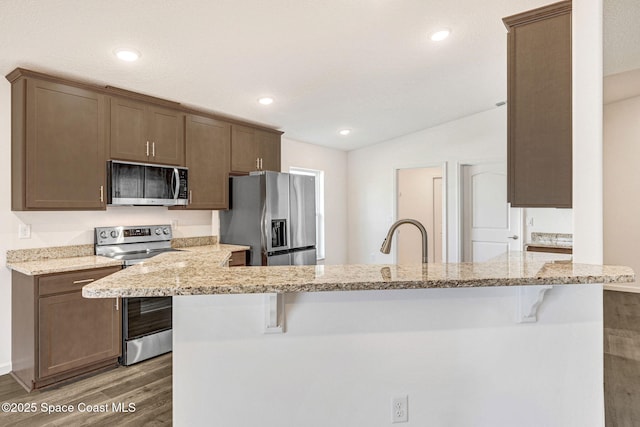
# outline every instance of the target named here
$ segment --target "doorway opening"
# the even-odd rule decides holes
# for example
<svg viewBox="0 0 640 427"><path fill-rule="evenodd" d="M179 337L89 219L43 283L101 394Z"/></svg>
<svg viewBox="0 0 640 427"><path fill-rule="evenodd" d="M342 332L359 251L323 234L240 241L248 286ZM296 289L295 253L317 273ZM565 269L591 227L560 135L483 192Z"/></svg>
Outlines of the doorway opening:
<svg viewBox="0 0 640 427"><path fill-rule="evenodd" d="M396 219L411 218L422 223L427 231L428 241L428 262L434 262L438 263L446 261L446 196L443 166L434 166L430 167L424 167L396 169ZM421 235L417 227L403 226L396 231L396 262L399 264L422 263L422 252Z"/></svg>

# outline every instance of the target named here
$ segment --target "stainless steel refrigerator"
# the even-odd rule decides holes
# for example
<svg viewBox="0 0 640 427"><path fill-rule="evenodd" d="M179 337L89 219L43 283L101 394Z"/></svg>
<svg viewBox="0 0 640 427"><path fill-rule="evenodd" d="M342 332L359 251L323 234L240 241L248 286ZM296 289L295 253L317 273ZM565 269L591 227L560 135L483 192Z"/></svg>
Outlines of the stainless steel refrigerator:
<svg viewBox="0 0 640 427"><path fill-rule="evenodd" d="M220 243L246 245L251 247L248 264L253 266L268 265L316 265L315 177L310 176L265 171L252 173L248 176L230 177L230 210L220 211Z"/></svg>

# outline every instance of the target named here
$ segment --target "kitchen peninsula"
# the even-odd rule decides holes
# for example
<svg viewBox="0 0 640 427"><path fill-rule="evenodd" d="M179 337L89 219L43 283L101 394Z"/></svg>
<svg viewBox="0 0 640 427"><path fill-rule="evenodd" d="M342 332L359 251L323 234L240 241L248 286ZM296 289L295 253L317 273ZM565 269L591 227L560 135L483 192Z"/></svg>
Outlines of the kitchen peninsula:
<svg viewBox="0 0 640 427"><path fill-rule="evenodd" d="M260 267L225 268L226 257L196 251L163 254L143 264L119 272L84 287L84 297L174 295L173 411L175 425L382 426L391 424L393 399L407 396L409 425L436 425L603 426L604 413L602 375L602 284L632 282L634 275L630 268L574 264L548 254L512 253L487 263ZM281 305L275 297L269 293L281 294Z"/></svg>

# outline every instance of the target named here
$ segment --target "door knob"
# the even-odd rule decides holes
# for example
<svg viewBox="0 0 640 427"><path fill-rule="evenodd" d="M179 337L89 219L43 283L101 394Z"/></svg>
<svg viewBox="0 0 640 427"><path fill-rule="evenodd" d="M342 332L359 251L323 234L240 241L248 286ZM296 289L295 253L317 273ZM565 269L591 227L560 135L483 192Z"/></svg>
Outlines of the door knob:
<svg viewBox="0 0 640 427"><path fill-rule="evenodd" d="M511 236L508 236L507 238L515 240L519 239L519 236L515 235Z"/></svg>

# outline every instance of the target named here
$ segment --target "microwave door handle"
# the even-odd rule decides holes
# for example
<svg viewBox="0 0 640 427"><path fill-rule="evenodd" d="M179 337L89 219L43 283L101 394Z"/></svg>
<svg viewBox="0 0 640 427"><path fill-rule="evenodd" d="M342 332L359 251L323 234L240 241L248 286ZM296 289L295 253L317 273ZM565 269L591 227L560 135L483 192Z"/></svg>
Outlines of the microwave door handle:
<svg viewBox="0 0 640 427"><path fill-rule="evenodd" d="M173 173L173 180L175 180L174 188L174 192L173 199L176 200L178 199L180 187L180 179L179 172L177 168L174 168Z"/></svg>

